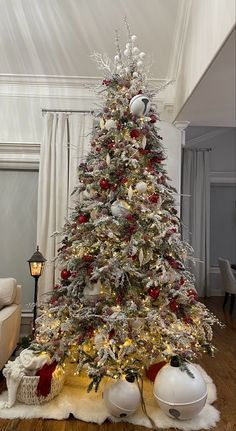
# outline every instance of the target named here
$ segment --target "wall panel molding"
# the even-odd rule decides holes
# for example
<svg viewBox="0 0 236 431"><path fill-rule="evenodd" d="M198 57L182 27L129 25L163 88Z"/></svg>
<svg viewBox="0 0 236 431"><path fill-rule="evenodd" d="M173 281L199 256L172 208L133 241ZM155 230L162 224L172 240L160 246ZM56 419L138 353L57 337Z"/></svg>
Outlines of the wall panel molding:
<svg viewBox="0 0 236 431"><path fill-rule="evenodd" d="M26 142L0 142L0 169L35 170L39 170L40 147L40 143Z"/></svg>
<svg viewBox="0 0 236 431"><path fill-rule="evenodd" d="M214 171L210 173L210 182L213 184L226 184L224 185L236 184L236 172L232 171L226 172L219 172L221 171L214 172Z"/></svg>

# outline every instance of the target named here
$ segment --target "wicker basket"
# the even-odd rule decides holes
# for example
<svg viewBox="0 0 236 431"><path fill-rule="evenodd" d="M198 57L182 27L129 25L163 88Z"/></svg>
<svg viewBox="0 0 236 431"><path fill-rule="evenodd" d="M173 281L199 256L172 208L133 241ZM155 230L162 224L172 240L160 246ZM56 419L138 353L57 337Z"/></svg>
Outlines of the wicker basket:
<svg viewBox="0 0 236 431"><path fill-rule="evenodd" d="M59 394L61 391L64 383L65 375L63 370L61 367L57 366L52 376L51 386L51 390L48 396L44 397L40 396L39 398L37 395L37 387L39 380L39 376L24 376L22 379L17 392L17 400L26 404L32 405L36 405L44 403L49 401Z"/></svg>

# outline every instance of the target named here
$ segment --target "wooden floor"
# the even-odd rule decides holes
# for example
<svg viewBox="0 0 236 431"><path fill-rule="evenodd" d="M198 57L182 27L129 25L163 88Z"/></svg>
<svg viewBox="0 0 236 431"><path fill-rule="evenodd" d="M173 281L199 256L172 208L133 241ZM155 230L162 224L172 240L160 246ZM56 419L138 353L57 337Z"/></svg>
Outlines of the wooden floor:
<svg viewBox="0 0 236 431"><path fill-rule="evenodd" d="M224 329L215 328L215 333L214 344L218 350L215 358L211 358L206 356L199 362L213 379L217 387L218 399L215 405L221 412L221 420L214 429L216 431L236 431L236 337L236 324L235 311L232 319L227 311L224 315L222 311L222 306L223 298L219 297L212 297L205 301L207 305L221 320L226 325ZM44 420L40 419L28 420L6 420L0 419L0 431L147 431L147 428L123 423L117 424L105 423L100 426L69 418L68 420ZM0 392L6 387L3 378L0 382Z"/></svg>

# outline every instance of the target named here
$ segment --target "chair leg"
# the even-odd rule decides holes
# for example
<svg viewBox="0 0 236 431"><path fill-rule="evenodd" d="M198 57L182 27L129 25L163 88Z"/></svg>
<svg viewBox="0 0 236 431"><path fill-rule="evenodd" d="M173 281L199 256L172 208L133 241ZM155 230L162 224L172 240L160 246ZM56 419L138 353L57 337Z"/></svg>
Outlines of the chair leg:
<svg viewBox="0 0 236 431"><path fill-rule="evenodd" d="M229 295L229 293L227 292L225 292L224 302L223 305L223 309L224 309L228 299Z"/></svg>
<svg viewBox="0 0 236 431"><path fill-rule="evenodd" d="M234 294L231 294L231 298L230 311L231 316L232 315L234 306L235 296Z"/></svg>

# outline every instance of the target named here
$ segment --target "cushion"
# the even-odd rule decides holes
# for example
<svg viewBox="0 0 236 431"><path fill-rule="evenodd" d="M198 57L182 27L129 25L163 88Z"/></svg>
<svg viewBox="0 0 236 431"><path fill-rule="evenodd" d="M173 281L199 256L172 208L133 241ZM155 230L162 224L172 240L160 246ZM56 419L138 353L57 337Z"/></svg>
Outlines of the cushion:
<svg viewBox="0 0 236 431"><path fill-rule="evenodd" d="M16 295L16 288L17 284L15 279L13 278L0 278L0 309L7 305L9 305L13 303Z"/></svg>

